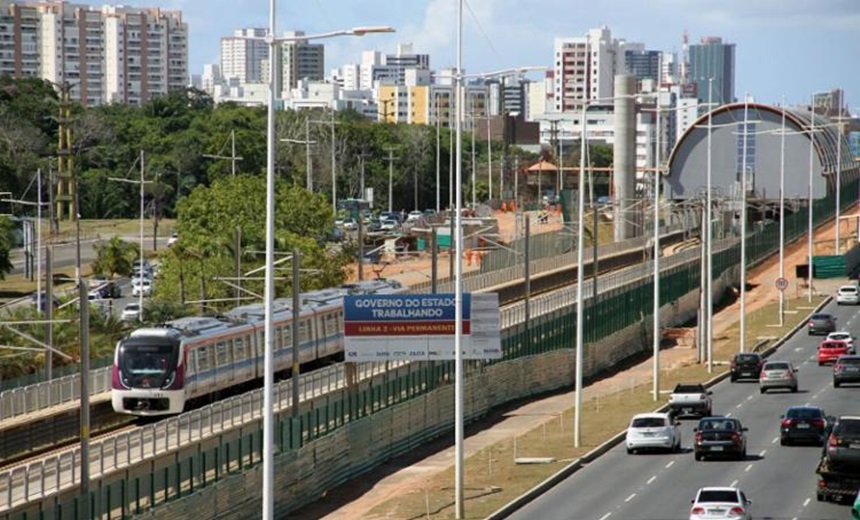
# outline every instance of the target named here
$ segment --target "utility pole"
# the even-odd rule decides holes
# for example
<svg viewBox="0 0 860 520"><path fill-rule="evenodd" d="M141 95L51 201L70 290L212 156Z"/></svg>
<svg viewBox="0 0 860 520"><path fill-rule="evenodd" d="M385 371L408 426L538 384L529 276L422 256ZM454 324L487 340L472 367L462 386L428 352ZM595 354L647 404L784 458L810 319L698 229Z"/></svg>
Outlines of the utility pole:
<svg viewBox="0 0 860 520"><path fill-rule="evenodd" d="M360 194L359 198L364 200L366 196L365 189L365 158L372 156L363 150L358 156L360 167Z"/></svg>
<svg viewBox="0 0 860 520"><path fill-rule="evenodd" d="M75 211L73 211L75 189L72 150L72 141L70 87L65 81L60 88L60 96L58 126L58 179L56 199L56 214L57 220L67 219L71 220L75 218Z"/></svg>
<svg viewBox="0 0 860 520"><path fill-rule="evenodd" d="M337 188L336 165L336 155L335 126L337 123L335 120L335 110L332 108L330 121L316 120L309 121L312 123L319 124L325 124L330 125L331 149L331 171L332 193L332 209L334 214L337 214Z"/></svg>
<svg viewBox="0 0 860 520"><path fill-rule="evenodd" d="M393 161L399 158L392 155L395 148L389 147L384 149L384 150L388 152L388 156L386 159L388 163L389 169L388 196L388 209L389 213L393 211Z"/></svg>
<svg viewBox="0 0 860 520"><path fill-rule="evenodd" d="M211 159L222 160L231 160L231 173L234 178L237 172L237 161L243 160L243 157L236 156L235 130L231 130L231 156L225 156L217 154L203 154L202 157Z"/></svg>
<svg viewBox="0 0 860 520"><path fill-rule="evenodd" d="M310 120L308 117L305 122L306 132L305 142L306 148L306 165L307 177L306 182L307 190L312 193L313 191L313 171L311 157L311 151L310 146L311 144L309 131L310 125Z"/></svg>

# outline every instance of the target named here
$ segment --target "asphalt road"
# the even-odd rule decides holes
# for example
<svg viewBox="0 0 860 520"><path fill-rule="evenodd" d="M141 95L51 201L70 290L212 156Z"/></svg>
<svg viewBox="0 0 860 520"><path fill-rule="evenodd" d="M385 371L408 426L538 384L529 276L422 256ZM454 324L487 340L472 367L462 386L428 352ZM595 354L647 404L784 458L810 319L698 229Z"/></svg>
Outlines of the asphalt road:
<svg viewBox="0 0 860 520"><path fill-rule="evenodd" d="M859 413L860 386L832 388L832 367L817 365L816 348L821 337L809 337L803 329L769 358L792 361L798 369L799 392L775 391L761 396L757 382L722 382L714 387L714 414L736 416L748 429L748 456L744 461L722 460L695 461L691 449L695 419L682 420L682 454L627 454L623 445L617 446L510 517L517 520L544 518L575 520L688 520L692 500L699 487L733 485L740 487L752 502L752 514L755 519L782 520L839 520L850 518L849 506L817 502L815 494L817 479L815 471L821 451L820 446L779 446L779 417L789 406L809 404L823 407L828 415L838 416ZM854 331L860 328L860 310L856 307L837 307L834 301L825 309L836 314L838 329Z"/></svg>

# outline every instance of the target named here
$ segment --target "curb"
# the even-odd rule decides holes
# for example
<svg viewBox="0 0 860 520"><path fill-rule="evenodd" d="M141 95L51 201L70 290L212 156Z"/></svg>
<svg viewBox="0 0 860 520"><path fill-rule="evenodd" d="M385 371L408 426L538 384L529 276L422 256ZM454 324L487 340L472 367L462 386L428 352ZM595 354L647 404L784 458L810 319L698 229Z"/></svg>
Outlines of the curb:
<svg viewBox="0 0 860 520"><path fill-rule="evenodd" d="M540 496L559 483L579 470L585 465L593 461L624 441L626 434L626 429L611 437L607 440L524 493L485 518L485 520L500 520L506 518ZM806 320L802 320L798 325L793 328L771 346L761 353L763 357L768 357L778 350L788 338L792 337L806 325ZM729 377L731 371L727 370L715 376L704 383L705 388L710 388ZM809 314L818 312L832 301L832 296L827 298L813 310ZM660 413L665 412L669 409L668 404L664 404L653 411Z"/></svg>

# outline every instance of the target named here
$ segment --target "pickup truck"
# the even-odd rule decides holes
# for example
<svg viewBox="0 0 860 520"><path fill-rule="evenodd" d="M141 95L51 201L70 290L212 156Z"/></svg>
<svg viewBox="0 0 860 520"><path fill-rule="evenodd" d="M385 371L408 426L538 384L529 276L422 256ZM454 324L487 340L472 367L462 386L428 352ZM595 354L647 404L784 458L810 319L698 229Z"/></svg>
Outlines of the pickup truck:
<svg viewBox="0 0 860 520"><path fill-rule="evenodd" d="M669 398L669 402L670 414L677 417L694 414L703 417L712 416L712 392L708 390L701 384L677 384Z"/></svg>

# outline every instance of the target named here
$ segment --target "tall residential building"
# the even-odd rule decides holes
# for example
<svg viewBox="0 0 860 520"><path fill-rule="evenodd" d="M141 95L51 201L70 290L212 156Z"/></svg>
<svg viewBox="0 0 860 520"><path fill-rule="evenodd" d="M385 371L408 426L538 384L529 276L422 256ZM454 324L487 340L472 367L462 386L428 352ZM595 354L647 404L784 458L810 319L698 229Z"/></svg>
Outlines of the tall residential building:
<svg viewBox="0 0 860 520"><path fill-rule="evenodd" d="M658 81L662 80L661 60L662 52L655 50L631 49L625 51L624 55L625 67L626 71L635 77L638 83L646 79Z"/></svg>
<svg viewBox="0 0 860 520"><path fill-rule="evenodd" d="M612 38L611 30L607 26L597 29L591 29L585 37L567 37L555 39L554 88L554 106L556 113L579 109L583 101L612 97L614 88L614 77L623 68L623 54L619 56L619 41Z"/></svg>
<svg viewBox="0 0 860 520"><path fill-rule="evenodd" d="M299 80L307 79L313 81L321 81L325 78L324 44L314 44L299 38L305 35L304 31L290 31L283 34L289 39L298 38L296 41L282 44L280 49L282 69L281 73L282 89L286 91L297 87Z"/></svg>
<svg viewBox="0 0 860 520"><path fill-rule="evenodd" d="M702 37L700 44L689 45L689 82L696 85L697 96L700 101L707 102L709 94L709 83L712 77L712 102L720 104L725 104L733 102L735 97L735 44L724 44L720 37Z"/></svg>
<svg viewBox="0 0 860 520"><path fill-rule="evenodd" d="M246 39L250 38L264 38L268 31L264 28L245 28L235 30L233 37L222 37L220 44L220 67L221 75L225 80L236 79L241 83L256 83L262 81L263 71L262 61L268 59L269 53L268 45L261 39Z"/></svg>
<svg viewBox="0 0 860 520"><path fill-rule="evenodd" d="M57 1L35 1L11 2L5 0L0 3L0 72L17 77L39 77L57 84L65 83L69 85L72 99L91 105L113 102L141 103L175 89L185 88L188 81L188 29L179 11L167 11L154 8L139 8L104 6L100 8Z"/></svg>

